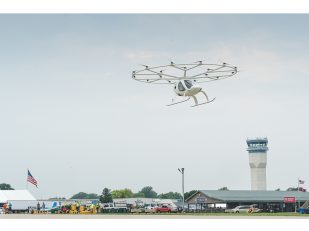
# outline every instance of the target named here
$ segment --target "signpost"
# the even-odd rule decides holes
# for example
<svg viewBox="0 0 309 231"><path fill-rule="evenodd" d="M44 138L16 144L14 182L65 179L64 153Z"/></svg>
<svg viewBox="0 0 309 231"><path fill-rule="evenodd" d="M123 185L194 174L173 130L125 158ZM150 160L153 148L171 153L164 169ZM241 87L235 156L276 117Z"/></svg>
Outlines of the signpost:
<svg viewBox="0 0 309 231"><path fill-rule="evenodd" d="M205 203L206 202L206 198L204 197L197 197L196 199L196 203L199 204Z"/></svg>
<svg viewBox="0 0 309 231"><path fill-rule="evenodd" d="M295 203L295 214L296 212L296 198L294 197L284 197L284 203Z"/></svg>
<svg viewBox="0 0 309 231"><path fill-rule="evenodd" d="M294 197L284 197L284 203L296 203L296 198Z"/></svg>

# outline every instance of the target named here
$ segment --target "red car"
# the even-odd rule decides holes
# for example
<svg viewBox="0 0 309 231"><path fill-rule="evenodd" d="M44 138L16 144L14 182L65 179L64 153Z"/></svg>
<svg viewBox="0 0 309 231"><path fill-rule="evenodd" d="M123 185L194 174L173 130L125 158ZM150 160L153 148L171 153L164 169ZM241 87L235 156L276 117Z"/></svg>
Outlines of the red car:
<svg viewBox="0 0 309 231"><path fill-rule="evenodd" d="M170 214L171 210L171 207L170 207L166 205L162 205L158 207L157 206L156 211L157 213L164 212L169 212Z"/></svg>

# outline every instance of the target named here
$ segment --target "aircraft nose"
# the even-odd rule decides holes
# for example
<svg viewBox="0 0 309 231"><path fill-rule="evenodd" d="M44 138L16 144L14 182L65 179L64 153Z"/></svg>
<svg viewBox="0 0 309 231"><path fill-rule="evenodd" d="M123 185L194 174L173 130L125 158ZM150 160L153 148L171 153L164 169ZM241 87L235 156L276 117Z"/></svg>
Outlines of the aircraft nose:
<svg viewBox="0 0 309 231"><path fill-rule="evenodd" d="M202 90L202 88L198 86L194 86L189 90L188 91L188 95L192 96L197 94L198 93Z"/></svg>
<svg viewBox="0 0 309 231"><path fill-rule="evenodd" d="M192 89L193 91L197 93L201 91L203 89L199 86L194 86Z"/></svg>

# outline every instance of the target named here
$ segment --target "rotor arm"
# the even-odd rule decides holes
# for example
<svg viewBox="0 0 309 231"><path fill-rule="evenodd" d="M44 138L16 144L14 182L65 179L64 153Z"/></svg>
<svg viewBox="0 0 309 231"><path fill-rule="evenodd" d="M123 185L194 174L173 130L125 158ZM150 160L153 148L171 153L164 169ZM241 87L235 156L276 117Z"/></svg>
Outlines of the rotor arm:
<svg viewBox="0 0 309 231"><path fill-rule="evenodd" d="M164 76L172 78L176 80L180 78L178 77L170 74L166 74L162 72L158 72L153 70L147 69L145 69L148 71L154 74L146 73L141 73L142 71L146 71L145 70L139 71L134 73L133 75L151 75Z"/></svg>
<svg viewBox="0 0 309 231"><path fill-rule="evenodd" d="M192 80L195 82L205 82L214 81L231 77L237 73L237 67L232 66L225 63L219 64L203 63L202 61L198 61L198 63L178 64L172 63L168 65L162 66L149 67L144 65L145 69L141 70L133 71L132 78L138 81L146 83L161 84L172 84L180 80Z"/></svg>

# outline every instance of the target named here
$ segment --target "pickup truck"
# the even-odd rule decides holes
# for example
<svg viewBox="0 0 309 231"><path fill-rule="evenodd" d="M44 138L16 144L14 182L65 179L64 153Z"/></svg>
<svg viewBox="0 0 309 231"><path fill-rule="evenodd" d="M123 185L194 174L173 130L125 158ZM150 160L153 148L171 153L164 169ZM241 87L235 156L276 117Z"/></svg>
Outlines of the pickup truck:
<svg viewBox="0 0 309 231"><path fill-rule="evenodd" d="M298 209L297 212L301 213L302 214L309 214L309 208L304 208L302 207Z"/></svg>
<svg viewBox="0 0 309 231"><path fill-rule="evenodd" d="M172 208L166 205L162 205L156 208L156 210L157 213L166 212L170 212L168 213L172 212Z"/></svg>

